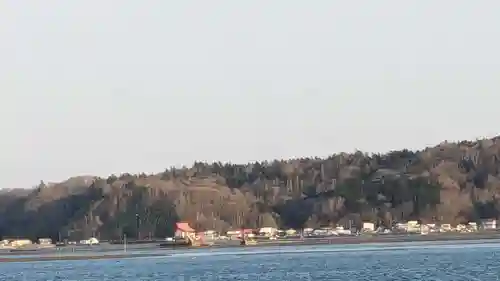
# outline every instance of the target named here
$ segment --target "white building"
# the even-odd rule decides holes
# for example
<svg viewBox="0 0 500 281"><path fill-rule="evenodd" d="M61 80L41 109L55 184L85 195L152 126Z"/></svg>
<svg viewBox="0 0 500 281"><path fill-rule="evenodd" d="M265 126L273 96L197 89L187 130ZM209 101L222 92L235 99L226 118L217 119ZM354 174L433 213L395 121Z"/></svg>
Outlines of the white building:
<svg viewBox="0 0 500 281"><path fill-rule="evenodd" d="M416 233L421 232L421 228L419 223L417 222L419 221L408 221L407 226L407 232L414 233Z"/></svg>
<svg viewBox="0 0 500 281"><path fill-rule="evenodd" d="M451 224L442 224L440 228L440 232L447 232L452 231L452 229Z"/></svg>
<svg viewBox="0 0 500 281"><path fill-rule="evenodd" d="M307 228L303 229L303 231L304 234L309 234L313 232L315 230L312 228Z"/></svg>
<svg viewBox="0 0 500 281"><path fill-rule="evenodd" d="M405 231L405 233L408 229L408 224L406 223L397 223L396 225L396 229L401 231Z"/></svg>
<svg viewBox="0 0 500 281"><path fill-rule="evenodd" d="M267 236L272 236L277 234L278 230L277 228L271 227L264 227L259 229L259 234Z"/></svg>
<svg viewBox="0 0 500 281"><path fill-rule="evenodd" d="M48 238L40 238L39 240L38 238L38 243L41 245L47 245L52 244L52 239Z"/></svg>
<svg viewBox="0 0 500 281"><path fill-rule="evenodd" d="M497 229L497 220L493 219L483 219L482 221L481 219L481 224L484 230L489 230Z"/></svg>
<svg viewBox="0 0 500 281"><path fill-rule="evenodd" d="M424 224L420 226L420 233L423 235L427 235L430 231L430 227L427 225Z"/></svg>
<svg viewBox="0 0 500 281"><path fill-rule="evenodd" d="M473 230L471 231L476 231L478 230L477 223L475 222L469 222L468 225L469 229Z"/></svg>
<svg viewBox="0 0 500 281"><path fill-rule="evenodd" d="M215 239L219 236L217 232L214 230L208 230L203 232L203 236L207 239Z"/></svg>
<svg viewBox="0 0 500 281"><path fill-rule="evenodd" d="M81 239L80 244L85 245L95 245L99 244L99 240L95 238L92 237L92 238L86 240L82 240Z"/></svg>
<svg viewBox="0 0 500 281"><path fill-rule="evenodd" d="M375 224L370 222L363 222L363 226L362 227L363 231L367 231L372 232L375 230Z"/></svg>
<svg viewBox="0 0 500 281"><path fill-rule="evenodd" d="M226 235L229 237L236 236L240 235L241 231L239 230L231 230L227 231Z"/></svg>
<svg viewBox="0 0 500 281"><path fill-rule="evenodd" d="M20 239L18 240L14 240L10 242L10 245L14 247L20 247L30 245L34 243L31 240L27 239Z"/></svg>
<svg viewBox="0 0 500 281"><path fill-rule="evenodd" d="M346 229L343 228L345 227L339 226L337 228L336 226L335 232L339 235L351 235L352 233L350 229L346 230Z"/></svg>

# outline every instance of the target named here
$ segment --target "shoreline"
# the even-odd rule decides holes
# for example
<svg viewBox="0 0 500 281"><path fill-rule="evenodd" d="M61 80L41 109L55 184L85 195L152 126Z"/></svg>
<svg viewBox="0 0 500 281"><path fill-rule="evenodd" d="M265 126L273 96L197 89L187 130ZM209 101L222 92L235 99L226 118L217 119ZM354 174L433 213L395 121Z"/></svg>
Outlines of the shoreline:
<svg viewBox="0 0 500 281"><path fill-rule="evenodd" d="M185 249L208 248L230 248L241 247L245 248L264 247L302 246L329 245L344 245L367 244L399 243L412 242L451 242L464 241L482 243L487 243L493 240L499 240L496 242L500 242L500 234L441 234L415 235L409 234L411 235L396 235L360 236L342 236L319 238L291 239L289 240L269 240L259 241L254 245L240 245L238 241L229 241L223 244L217 244L207 247L185 247Z"/></svg>
<svg viewBox="0 0 500 281"><path fill-rule="evenodd" d="M106 254L106 250L101 249L66 252L53 252L41 251L37 254L31 251L26 253L27 255L20 257L15 257L23 254L21 252L11 253L6 253L0 259L0 263L21 262L54 261L65 260L65 261L80 260L126 259L127 258L150 257L161 257L168 256L175 251L184 250L224 249L235 248L259 248L272 247L305 246L342 245L399 243L412 242L453 242L466 241L470 244L491 243L500 242L500 234L492 233L477 233L475 234L440 234L418 235L394 235L362 236L349 236L279 240L271 240L259 241L254 245L246 245L242 246L239 241L234 240L217 243L211 246L193 247L166 247L160 248L157 244L150 247L144 247L132 248L127 252L116 253L120 249L108 249L110 253ZM156 252L149 253L139 252L152 250ZM83 254L74 254L79 252Z"/></svg>
<svg viewBox="0 0 500 281"><path fill-rule="evenodd" d="M35 256L16 258L0 257L0 263L25 262L51 261L65 261L88 260L92 260L115 259L122 259L144 257L151 257L168 256L168 253L157 254L159 253L150 253L146 254L142 253L128 254L124 253L122 254L95 255L77 255L69 256L71 255L49 256L39 256L33 255Z"/></svg>

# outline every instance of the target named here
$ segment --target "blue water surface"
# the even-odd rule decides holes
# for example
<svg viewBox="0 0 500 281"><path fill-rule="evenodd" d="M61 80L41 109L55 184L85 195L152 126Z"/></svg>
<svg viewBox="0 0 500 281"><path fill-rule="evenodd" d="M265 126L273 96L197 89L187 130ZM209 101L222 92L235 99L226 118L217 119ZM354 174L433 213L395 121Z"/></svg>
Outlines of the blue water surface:
<svg viewBox="0 0 500 281"><path fill-rule="evenodd" d="M27 280L31 281L60 280L96 281L109 280L119 281L158 280L176 281L193 280L371 280L447 280L454 281L465 280L472 281L477 280L486 281L500 280L500 243L433 243L415 242L411 243L377 244L369 245L339 245L254 248L176 250L165 250L165 256L155 257L106 260L25 262L13 263L0 263L0 280Z"/></svg>

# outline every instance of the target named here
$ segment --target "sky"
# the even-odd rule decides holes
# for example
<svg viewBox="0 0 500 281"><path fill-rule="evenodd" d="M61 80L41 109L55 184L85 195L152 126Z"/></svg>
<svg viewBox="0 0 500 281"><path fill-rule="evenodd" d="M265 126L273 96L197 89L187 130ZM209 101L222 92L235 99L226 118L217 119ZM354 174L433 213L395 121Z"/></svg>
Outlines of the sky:
<svg viewBox="0 0 500 281"><path fill-rule="evenodd" d="M324 156L343 151L383 152L404 148L419 149L442 142L489 137L499 134L498 106L500 102L500 0L443 0L313 1L285 0L197 1L75 0L0 0L0 188L32 187L42 180L47 182L62 181L72 176L87 175L107 176L113 173L160 172L171 166L190 165L196 160L241 163L258 160L310 156Z"/></svg>

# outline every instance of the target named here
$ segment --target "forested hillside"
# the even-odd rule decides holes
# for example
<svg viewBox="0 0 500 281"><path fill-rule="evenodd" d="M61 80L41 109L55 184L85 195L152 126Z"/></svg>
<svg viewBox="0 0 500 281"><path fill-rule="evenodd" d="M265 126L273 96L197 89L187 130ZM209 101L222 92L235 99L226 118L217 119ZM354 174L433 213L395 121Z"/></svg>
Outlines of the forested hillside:
<svg viewBox="0 0 500 281"><path fill-rule="evenodd" d="M78 239L94 235L102 239L119 239L125 233L130 237L164 237L172 233L174 223L179 220L188 221L199 230L207 229L226 230L230 228L272 226L300 228L337 224L359 224L365 219L388 227L396 221L415 219L451 223L474 221L480 218L497 218L500 210L500 138L472 142L446 143L420 151L395 151L381 155L369 155L362 152L336 154L325 159L308 158L244 164L196 163L190 168L170 169L155 175L113 175L107 178L91 177L75 177L59 184L41 184L32 190L3 190L0 194L0 235L4 237L45 237Z"/></svg>

